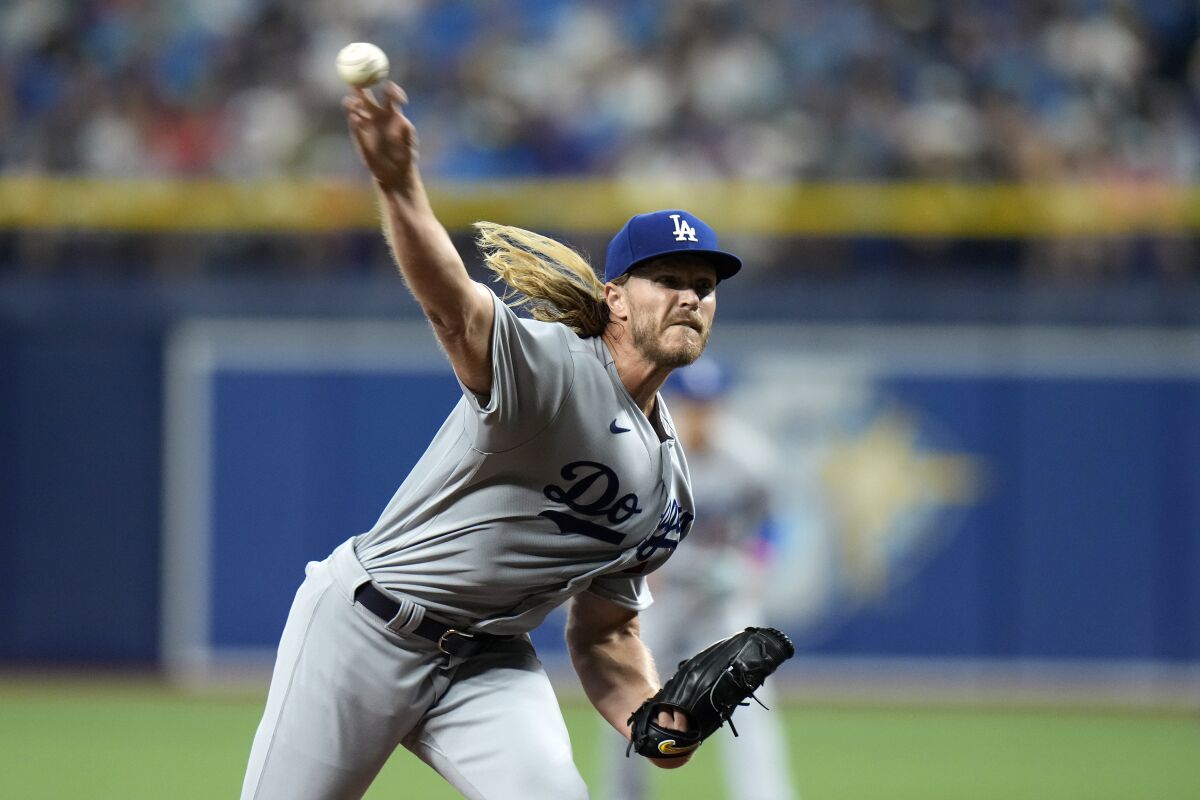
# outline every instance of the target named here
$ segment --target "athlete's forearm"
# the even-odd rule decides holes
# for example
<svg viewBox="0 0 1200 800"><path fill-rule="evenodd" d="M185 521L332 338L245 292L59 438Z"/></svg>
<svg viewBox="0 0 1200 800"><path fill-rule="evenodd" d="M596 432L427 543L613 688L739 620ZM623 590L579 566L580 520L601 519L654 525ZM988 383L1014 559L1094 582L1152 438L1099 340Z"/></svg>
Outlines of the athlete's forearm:
<svg viewBox="0 0 1200 800"><path fill-rule="evenodd" d="M377 186L384 233L398 267L414 297L422 307L460 380L477 394L487 395L491 388L490 336L494 318L493 296L483 285L471 280L448 234L435 215L419 178L414 171L413 178L403 190Z"/></svg>
<svg viewBox="0 0 1200 800"><path fill-rule="evenodd" d="M584 693L608 723L628 740L629 736L629 716L647 699L659 691L659 679L650 652L642 642L635 617L631 626L608 631L569 621L566 627L566 644ZM663 769L676 769L692 760L691 753L679 758L651 758L649 762ZM660 715L659 722L663 726L684 728L683 724Z"/></svg>
<svg viewBox="0 0 1200 800"><path fill-rule="evenodd" d="M629 735L628 717L639 705L658 690L659 682L650 654L635 631L614 632L598 639L593 631L586 631L574 625L568 627L567 640L572 662L586 695L597 710L610 724L625 736Z"/></svg>
<svg viewBox="0 0 1200 800"><path fill-rule="evenodd" d="M444 343L443 332L452 340L470 335L487 337L491 326L478 324L481 317L490 321L492 305L470 278L449 236L434 214L419 170L416 128L402 111L408 97L398 85L388 82L378 96L360 87L342 101L352 138L364 163L373 176L379 199L384 235L403 276Z"/></svg>
<svg viewBox="0 0 1200 800"><path fill-rule="evenodd" d="M404 191L377 186L384 235L398 268L410 290L436 329L443 328L451 329L463 324L462 316L476 290L459 255L446 230L436 217L420 179L416 178Z"/></svg>

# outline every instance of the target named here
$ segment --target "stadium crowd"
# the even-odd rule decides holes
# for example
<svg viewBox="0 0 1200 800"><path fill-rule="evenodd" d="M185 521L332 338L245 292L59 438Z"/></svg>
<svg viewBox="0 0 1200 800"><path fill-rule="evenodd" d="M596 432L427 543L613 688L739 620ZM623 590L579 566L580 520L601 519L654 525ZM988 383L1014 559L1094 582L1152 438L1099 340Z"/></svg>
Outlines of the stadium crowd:
<svg viewBox="0 0 1200 800"><path fill-rule="evenodd" d="M96 175L338 175L354 167L336 98L343 92L331 67L335 51L348 40L374 40L393 56L394 75L411 90L413 115L425 135L425 169L435 177L473 179L520 175L667 175L850 180L911 178L1014 179L1134 174L1186 181L1200 178L1200 74L1195 3L1178 0L843 0L676 1L630 0L210 0L8 0L0 11L0 169L7 173L62 172Z"/></svg>
<svg viewBox="0 0 1200 800"><path fill-rule="evenodd" d="M345 92L332 67L336 50L349 41L368 40L383 46L413 100L409 110L421 133L423 169L433 181L582 176L638 180L728 178L774 181L1162 181L1189 185L1200 180L1200 4L1183 0L778 0L510 0L9 0L0 6L0 176L49 175L242 179L290 177L362 180L338 100ZM1093 237L1021 245L1022 259L1045 272L1119 273L1139 258L1128 243ZM1151 272L1194 272L1191 236L1151 244ZM0 237L0 267L20 262L28 248L19 231ZM860 247L836 254L837 259L878 250ZM967 259L987 260L976 246Z"/></svg>

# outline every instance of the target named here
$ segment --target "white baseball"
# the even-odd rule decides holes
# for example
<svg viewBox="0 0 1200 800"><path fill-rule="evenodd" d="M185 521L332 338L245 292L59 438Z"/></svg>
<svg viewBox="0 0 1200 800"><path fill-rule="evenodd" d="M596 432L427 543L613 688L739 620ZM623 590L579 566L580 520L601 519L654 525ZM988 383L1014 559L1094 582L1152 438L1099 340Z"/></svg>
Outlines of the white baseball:
<svg viewBox="0 0 1200 800"><path fill-rule="evenodd" d="M343 81L353 87L367 87L387 77L389 69L389 62L385 53L376 45L364 42L354 42L341 49L336 58L336 66L338 74Z"/></svg>

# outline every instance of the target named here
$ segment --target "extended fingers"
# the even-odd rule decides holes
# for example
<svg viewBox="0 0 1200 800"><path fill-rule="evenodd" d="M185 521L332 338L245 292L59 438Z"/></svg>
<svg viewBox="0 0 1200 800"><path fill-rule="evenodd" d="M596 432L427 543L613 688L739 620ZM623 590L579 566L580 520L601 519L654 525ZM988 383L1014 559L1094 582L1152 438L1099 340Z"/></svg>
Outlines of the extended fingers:
<svg viewBox="0 0 1200 800"><path fill-rule="evenodd" d="M352 89L353 95L345 99L354 103L353 108L375 119L383 119L394 113L402 113L400 107L408 102L408 97L404 90L392 81L388 81L382 88L382 98L378 99L370 89L362 87L356 87Z"/></svg>
<svg viewBox="0 0 1200 800"><path fill-rule="evenodd" d="M361 98L353 96L343 98L342 105L352 123L364 123L372 121L375 117L371 110L366 106Z"/></svg>
<svg viewBox="0 0 1200 800"><path fill-rule="evenodd" d="M408 97L405 91L399 85L392 81L389 81L384 84L383 93L397 106L402 106L408 103Z"/></svg>

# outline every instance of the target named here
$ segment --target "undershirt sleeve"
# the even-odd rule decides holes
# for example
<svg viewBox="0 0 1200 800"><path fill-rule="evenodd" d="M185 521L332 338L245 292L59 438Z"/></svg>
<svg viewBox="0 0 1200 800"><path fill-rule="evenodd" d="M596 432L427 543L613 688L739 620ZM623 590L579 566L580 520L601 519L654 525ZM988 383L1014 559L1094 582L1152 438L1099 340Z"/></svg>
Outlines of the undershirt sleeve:
<svg viewBox="0 0 1200 800"><path fill-rule="evenodd" d="M631 610L640 611L649 607L653 601L645 576L616 574L602 576L593 580L587 591L613 603Z"/></svg>

